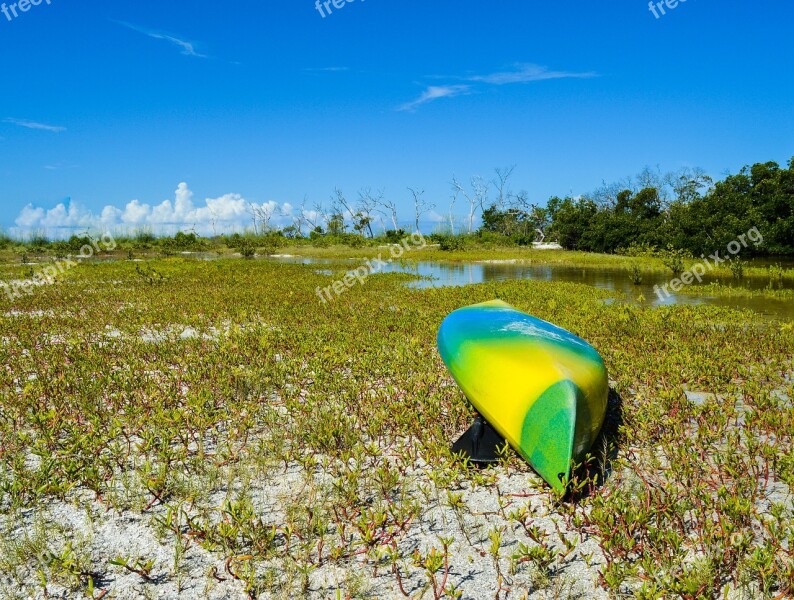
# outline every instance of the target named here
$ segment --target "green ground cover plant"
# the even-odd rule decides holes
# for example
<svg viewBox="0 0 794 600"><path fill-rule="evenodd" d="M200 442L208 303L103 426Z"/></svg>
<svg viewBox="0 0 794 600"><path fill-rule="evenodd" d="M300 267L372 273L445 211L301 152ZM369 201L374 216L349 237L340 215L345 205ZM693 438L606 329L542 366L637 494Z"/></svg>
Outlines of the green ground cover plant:
<svg viewBox="0 0 794 600"><path fill-rule="evenodd" d="M345 274L351 261L315 266L233 258L205 261L176 256L137 262L88 262L71 269L59 282L12 302L0 295L0 589L6 596L54 595L91 597L168 594L189 597L495 597L784 598L794 594L793 522L794 334L791 324L758 319L753 313L701 306L644 307L608 301L610 292L575 284L517 281L419 291L406 287L410 275L376 274L329 304L319 304L315 291ZM448 447L473 419L471 408L447 373L436 351L435 336L442 319L455 308L497 297L586 338L603 354L613 388L605 431L565 497L555 496L511 450L496 468L481 471L453 459ZM636 261L651 268L655 259L576 255L582 261ZM21 276L25 265L2 265L2 276ZM465 249L450 254L461 261L473 253ZM544 260L567 260L569 255L551 253ZM341 252L327 247L325 256L341 258ZM371 248L349 251L358 258Z"/></svg>

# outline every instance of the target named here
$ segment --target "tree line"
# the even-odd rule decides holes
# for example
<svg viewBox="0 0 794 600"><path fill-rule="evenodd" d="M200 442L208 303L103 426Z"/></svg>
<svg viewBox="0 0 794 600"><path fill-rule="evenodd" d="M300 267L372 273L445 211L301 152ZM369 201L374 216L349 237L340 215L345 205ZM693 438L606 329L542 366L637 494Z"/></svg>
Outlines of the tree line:
<svg viewBox="0 0 794 600"><path fill-rule="evenodd" d="M701 169L683 169L677 172L663 174L648 168L635 177L611 184L604 184L592 193L577 197L552 197L545 207L529 205L521 195L506 194L507 203L494 202L483 211L481 232L511 238L519 243L528 243L541 233L547 238L556 240L566 249L608 253L643 251L650 252L672 248L686 251L698 256L724 247L752 228L758 228L765 241L754 253L776 255L794 254L794 157L785 169L775 162L758 163L716 182Z"/></svg>
<svg viewBox="0 0 794 600"><path fill-rule="evenodd" d="M785 169L775 162L757 163L716 182L700 168L687 168L665 173L646 167L636 176L601 186L592 192L578 197L551 197L545 206L531 201L527 191L514 192L510 184L516 167L496 168L491 178L477 176L464 183L452 177L448 208L433 232L436 239L461 237L507 244L529 245L540 240L558 241L565 249L606 253L653 252L672 248L698 255L722 248L752 228L758 228L765 242L751 251L756 254L782 255L794 254L794 161L793 157ZM335 190L329 209L318 203L312 211L300 210L293 225L282 230L287 237L377 238L375 224L378 217L384 237L391 238L404 234L398 214L398 203L368 188L359 192L356 200L351 202L340 189ZM419 231L421 216L436 208L436 204L427 200L421 188L408 188L413 209L411 225L405 228ZM459 244L447 239L445 247L457 248Z"/></svg>

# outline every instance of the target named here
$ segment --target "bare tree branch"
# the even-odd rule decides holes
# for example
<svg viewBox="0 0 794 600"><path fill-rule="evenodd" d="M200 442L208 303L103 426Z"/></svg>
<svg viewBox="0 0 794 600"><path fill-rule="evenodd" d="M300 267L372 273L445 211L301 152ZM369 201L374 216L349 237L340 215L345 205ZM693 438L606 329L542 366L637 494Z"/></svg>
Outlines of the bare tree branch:
<svg viewBox="0 0 794 600"><path fill-rule="evenodd" d="M454 175L453 174L452 187L452 191L453 193L450 200L449 211L449 215L450 231L451 235L455 235L454 218L454 207L456 203L457 199L461 192L459 185Z"/></svg>
<svg viewBox="0 0 794 600"><path fill-rule="evenodd" d="M508 203L511 195L509 188L509 181L516 167L514 165L506 168L496 168L495 171L496 176L492 183L495 185L497 195L496 200L497 207L501 210L503 209L506 203Z"/></svg>
<svg viewBox="0 0 794 600"><path fill-rule="evenodd" d="M469 204L468 231L470 235L473 231L473 226L475 217L478 209L482 212L485 208L488 197L488 183L480 176L476 176L471 179L471 191L468 191L453 177L453 186L460 194L464 196Z"/></svg>
<svg viewBox="0 0 794 600"><path fill-rule="evenodd" d="M341 214L346 219L348 218L353 219L355 214L341 189L339 188L335 188L332 198L332 209L335 214Z"/></svg>
<svg viewBox="0 0 794 600"><path fill-rule="evenodd" d="M370 238L374 237L372 226L373 217L372 213L377 211L378 207L381 203L383 196L383 191L379 190L374 194L370 188L365 188L359 191L359 197L357 207L357 217L361 223L365 226L368 231Z"/></svg>
<svg viewBox="0 0 794 600"><path fill-rule="evenodd" d="M420 219L422 215L434 209L435 205L425 200L424 197L425 189L411 188L407 188L412 195L415 209L415 231L420 233Z"/></svg>
<svg viewBox="0 0 794 600"><path fill-rule="evenodd" d="M385 195L383 191L379 191L376 203L377 207L376 212L391 220L394 232L399 230L398 209L396 202L392 200L386 200Z"/></svg>

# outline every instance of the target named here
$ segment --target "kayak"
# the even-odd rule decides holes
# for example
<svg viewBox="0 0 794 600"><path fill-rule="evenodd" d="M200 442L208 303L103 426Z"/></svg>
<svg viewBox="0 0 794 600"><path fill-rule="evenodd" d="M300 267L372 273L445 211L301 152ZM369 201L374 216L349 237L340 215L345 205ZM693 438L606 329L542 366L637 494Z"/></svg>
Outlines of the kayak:
<svg viewBox="0 0 794 600"><path fill-rule="evenodd" d="M460 309L450 314L441 325L438 336L438 346L442 358L465 395L487 423L517 451L553 489L564 492L570 479L572 461L581 461L591 448L603 425L609 392L607 370L599 353L583 339L550 323L521 312L504 302L496 300Z"/></svg>

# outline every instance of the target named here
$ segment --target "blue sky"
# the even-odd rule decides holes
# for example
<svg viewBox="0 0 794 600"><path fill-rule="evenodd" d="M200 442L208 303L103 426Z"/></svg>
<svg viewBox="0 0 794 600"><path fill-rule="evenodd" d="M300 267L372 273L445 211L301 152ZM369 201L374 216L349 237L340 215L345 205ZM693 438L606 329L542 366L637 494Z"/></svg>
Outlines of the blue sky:
<svg viewBox="0 0 794 600"><path fill-rule="evenodd" d="M76 227L91 219L128 225L199 220L207 227L206 199L232 223L242 202L269 203L297 211L303 199L326 202L337 185L353 199L362 187L381 188L401 205L401 220L411 221L408 186L423 187L440 214L448 211L451 177L491 176L495 166L517 165L512 186L542 205L551 195L580 194L653 165L665 170L698 165L717 177L751 162L774 160L783 163L794 155L794 80L791 76L793 5L783 2L689 0L656 19L645 0L583 1L354 0L322 18L312 0L230 2L45 0L9 19L0 11L0 52L3 58L0 100L0 226Z"/></svg>

